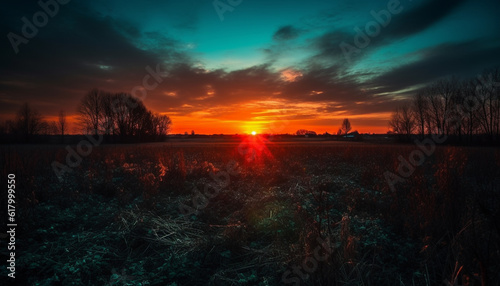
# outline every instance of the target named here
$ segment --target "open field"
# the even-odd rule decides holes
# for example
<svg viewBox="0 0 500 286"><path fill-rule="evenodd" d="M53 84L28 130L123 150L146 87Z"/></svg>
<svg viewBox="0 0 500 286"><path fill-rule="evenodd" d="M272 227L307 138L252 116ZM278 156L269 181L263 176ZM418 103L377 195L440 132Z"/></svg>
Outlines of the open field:
<svg viewBox="0 0 500 286"><path fill-rule="evenodd" d="M500 149L435 146L418 159L413 156L420 147L416 145L398 145L312 140L274 141L251 136L237 141L174 141L165 143L122 145L104 145L94 148L79 162L57 177L52 167L54 161L66 164L66 146L0 145L1 178L12 172L16 175L16 200L18 209L17 258L17 281L32 285L446 285L500 285ZM402 164L400 160L418 162L417 166ZM2 253L7 249L2 240Z"/></svg>

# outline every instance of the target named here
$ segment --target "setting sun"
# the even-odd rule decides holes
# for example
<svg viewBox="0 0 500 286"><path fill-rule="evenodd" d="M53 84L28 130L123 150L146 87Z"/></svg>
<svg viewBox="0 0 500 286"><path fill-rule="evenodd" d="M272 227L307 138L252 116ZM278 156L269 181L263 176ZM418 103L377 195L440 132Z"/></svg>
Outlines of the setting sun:
<svg viewBox="0 0 500 286"><path fill-rule="evenodd" d="M251 133L252 135L256 135L257 134L256 131L252 131Z"/></svg>

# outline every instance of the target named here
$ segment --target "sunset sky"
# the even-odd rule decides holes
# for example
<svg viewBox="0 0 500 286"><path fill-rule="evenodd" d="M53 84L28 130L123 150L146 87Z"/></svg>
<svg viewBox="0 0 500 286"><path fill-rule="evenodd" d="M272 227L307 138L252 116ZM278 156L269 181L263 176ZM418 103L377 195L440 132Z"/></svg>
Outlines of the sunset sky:
<svg viewBox="0 0 500 286"><path fill-rule="evenodd" d="M54 119L62 108L74 120L78 102L92 87L141 96L149 110L171 116L174 134L193 130L197 133L248 133L254 130L263 133L293 133L299 128L335 134L343 118L349 118L354 129L363 132L386 133L389 114L410 95L427 83L445 76L472 77L486 68L500 66L500 0L473 0L331 1L195 0L173 1L157 0L135 1L101 0L89 1L65 0L39 29L35 35L12 47L12 33L23 38L23 16L33 23L33 15L43 9L36 1L8 1L3 3L0 25L3 35L0 57L0 120L12 118L22 102L28 102L50 120ZM361 42L360 31L365 34L369 42ZM160 69L160 73L151 76L149 70ZM148 75L146 83L154 88L145 89L144 78ZM161 80L156 86L155 77Z"/></svg>

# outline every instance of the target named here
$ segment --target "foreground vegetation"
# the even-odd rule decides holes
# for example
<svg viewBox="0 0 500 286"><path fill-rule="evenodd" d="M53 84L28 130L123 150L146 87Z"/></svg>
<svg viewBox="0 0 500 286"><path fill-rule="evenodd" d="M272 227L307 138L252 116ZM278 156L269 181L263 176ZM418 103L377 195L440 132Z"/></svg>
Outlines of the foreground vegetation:
<svg viewBox="0 0 500 286"><path fill-rule="evenodd" d="M400 155L407 158L416 145L373 145L353 142L304 144L271 142L257 148L251 157L235 144L166 144L103 146L97 148L59 182L50 166L55 159L63 163L67 152L63 148L38 146L1 146L2 177L14 171L18 180L19 244L18 281L31 285L380 285L472 285L496 285L500 279L500 150L439 146L411 176L391 190L384 174L388 171L397 173Z"/></svg>

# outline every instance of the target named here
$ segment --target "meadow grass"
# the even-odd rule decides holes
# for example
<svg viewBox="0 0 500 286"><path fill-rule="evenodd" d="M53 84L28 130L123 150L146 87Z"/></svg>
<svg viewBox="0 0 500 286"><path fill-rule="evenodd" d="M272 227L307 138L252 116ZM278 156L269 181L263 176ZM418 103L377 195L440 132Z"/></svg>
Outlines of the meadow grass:
<svg viewBox="0 0 500 286"><path fill-rule="evenodd" d="M485 285L498 285L500 269L500 151L493 148L438 147L411 176L391 190L384 175L386 171L397 172L399 155L408 156L416 147L412 145L379 145L356 143L279 144L271 142L251 160L239 152L236 144L174 144L106 145L97 148L59 182L50 166L54 159L64 163L65 149L54 146L0 146L2 177L14 172L19 180L18 193L20 228L19 274L22 280L32 285L141 285L315 285ZM181 204L193 206L193 198L207 186L215 186L213 177L227 169L228 163L235 168L226 185L205 201L196 213L185 216L178 210ZM314 264L310 261L318 247L328 247L327 258ZM284 281L283 274L288 271L293 279Z"/></svg>

